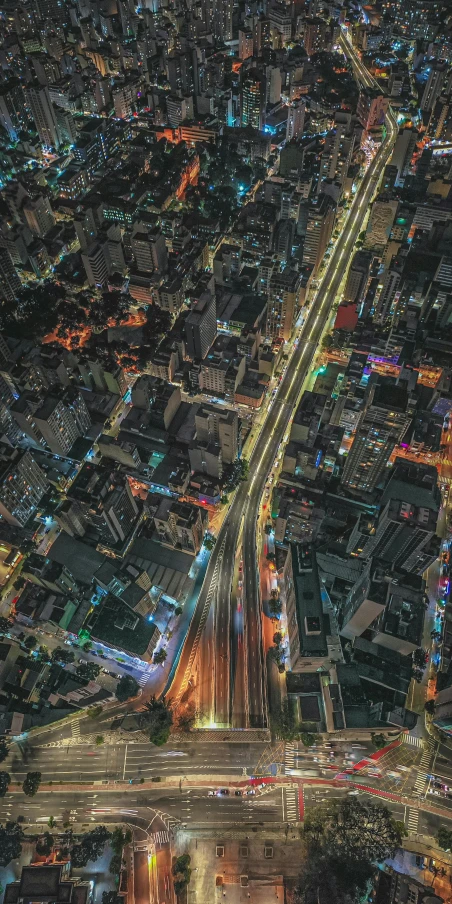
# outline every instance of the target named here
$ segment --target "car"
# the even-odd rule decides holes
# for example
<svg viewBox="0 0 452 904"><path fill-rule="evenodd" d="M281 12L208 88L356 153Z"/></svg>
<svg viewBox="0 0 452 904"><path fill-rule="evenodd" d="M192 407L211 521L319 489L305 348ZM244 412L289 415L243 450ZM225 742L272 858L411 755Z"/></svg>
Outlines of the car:
<svg viewBox="0 0 452 904"><path fill-rule="evenodd" d="M208 796L210 797L215 796L215 791L211 790L208 791Z"/></svg>
<svg viewBox="0 0 452 904"><path fill-rule="evenodd" d="M251 788L247 790L246 790L245 794L248 796L253 795L255 795L255 790Z"/></svg>
<svg viewBox="0 0 452 904"><path fill-rule="evenodd" d="M240 789L238 789L234 791L236 797L241 797L243 793Z"/></svg>
<svg viewBox="0 0 452 904"><path fill-rule="evenodd" d="M229 789L223 788L224 789L220 789L219 794L227 796L229 795Z"/></svg>

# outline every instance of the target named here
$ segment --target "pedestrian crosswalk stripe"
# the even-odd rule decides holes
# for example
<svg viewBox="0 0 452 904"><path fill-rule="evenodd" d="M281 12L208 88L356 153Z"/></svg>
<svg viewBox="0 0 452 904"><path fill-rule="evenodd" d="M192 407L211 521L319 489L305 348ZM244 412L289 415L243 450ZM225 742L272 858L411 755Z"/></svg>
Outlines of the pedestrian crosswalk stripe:
<svg viewBox="0 0 452 904"><path fill-rule="evenodd" d="M78 737L80 734L80 722L78 718L71 723L71 732L73 737Z"/></svg>
<svg viewBox="0 0 452 904"><path fill-rule="evenodd" d="M288 743L286 743L285 748L284 759L284 763L286 767L293 767L295 763L295 745Z"/></svg>
<svg viewBox="0 0 452 904"><path fill-rule="evenodd" d="M416 736L409 734L404 734L402 739L403 743L409 744L423 748L425 747L425 742L420 738Z"/></svg>
<svg viewBox="0 0 452 904"><path fill-rule="evenodd" d="M285 805L284 809L285 813L285 818L287 822L299 822L299 816L298 793L297 789L288 789L284 788L284 801Z"/></svg>
<svg viewBox="0 0 452 904"><path fill-rule="evenodd" d="M408 812L407 826L409 833L414 834L418 834L419 820L419 810L417 809L410 808Z"/></svg>
<svg viewBox="0 0 452 904"><path fill-rule="evenodd" d="M153 833L153 839L155 844L163 845L169 843L169 833L166 831L158 831Z"/></svg>

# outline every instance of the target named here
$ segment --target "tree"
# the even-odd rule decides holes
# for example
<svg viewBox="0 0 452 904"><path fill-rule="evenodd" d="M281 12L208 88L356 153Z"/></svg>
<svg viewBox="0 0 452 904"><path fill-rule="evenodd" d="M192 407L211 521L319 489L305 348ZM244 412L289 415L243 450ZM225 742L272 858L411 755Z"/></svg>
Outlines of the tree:
<svg viewBox="0 0 452 904"><path fill-rule="evenodd" d="M279 632L275 632L273 636L273 643L278 646L282 643L283 635Z"/></svg>
<svg viewBox="0 0 452 904"><path fill-rule="evenodd" d="M38 855L43 856L47 856L51 853L54 843L54 837L50 833L46 831L39 839L36 844L36 851Z"/></svg>
<svg viewBox="0 0 452 904"><path fill-rule="evenodd" d="M126 675L122 675L117 685L115 693L116 697L119 702L123 702L137 695L139 690L139 686L138 683L133 676Z"/></svg>
<svg viewBox="0 0 452 904"><path fill-rule="evenodd" d="M318 735L312 733L302 732L300 735L300 739L305 747L311 747L318 741L319 737Z"/></svg>
<svg viewBox="0 0 452 904"><path fill-rule="evenodd" d="M175 616L179 616L181 615L183 611L183 607L181 606L176 606L174 613Z"/></svg>
<svg viewBox="0 0 452 904"><path fill-rule="evenodd" d="M175 722L175 726L176 730L182 733L189 733L196 723L198 714L197 713L194 704L190 703L177 711Z"/></svg>
<svg viewBox="0 0 452 904"><path fill-rule="evenodd" d="M416 668L424 670L428 660L428 655L427 651L422 648L417 648L419 649L414 650L412 654L412 660L413 664Z"/></svg>
<svg viewBox="0 0 452 904"><path fill-rule="evenodd" d="M374 745L377 749L381 749L386 746L387 740L383 733L371 733L371 740Z"/></svg>
<svg viewBox="0 0 452 904"><path fill-rule="evenodd" d="M121 826L117 826L113 831L111 835L110 843L112 850L116 853L121 853L123 849L126 844L130 844L132 840L132 833L130 829L128 829L124 832Z"/></svg>
<svg viewBox="0 0 452 904"><path fill-rule="evenodd" d="M156 664L161 664L163 665L166 660L167 656L167 652L165 648L161 647L158 651L154 653L153 658L153 662Z"/></svg>
<svg viewBox="0 0 452 904"><path fill-rule="evenodd" d="M5 771L0 771L0 797L4 797L8 790L9 785L11 781L11 777L9 773Z"/></svg>
<svg viewBox="0 0 452 904"><path fill-rule="evenodd" d="M5 737L0 737L0 762L3 762L7 757L9 752L9 748Z"/></svg>
<svg viewBox="0 0 452 904"><path fill-rule="evenodd" d="M294 711L286 697L281 705L280 711L276 710L272 713L272 728L275 733L281 740L292 741L298 738L300 733L300 725L296 720Z"/></svg>
<svg viewBox="0 0 452 904"><path fill-rule="evenodd" d="M171 700L167 702L165 696L158 700L154 694L145 705L145 711L138 714L139 725L142 730L148 732L149 740L157 746L162 746L168 739L173 722L173 714Z"/></svg>
<svg viewBox="0 0 452 904"><path fill-rule="evenodd" d="M25 639L24 642L24 646L29 650L33 650L37 645L37 641L36 637L32 635L28 635Z"/></svg>
<svg viewBox="0 0 452 904"><path fill-rule="evenodd" d="M86 663L82 663L77 666L76 671L77 676L83 679L91 680L95 680L98 676L101 670L100 664L93 662L88 662Z"/></svg>
<svg viewBox="0 0 452 904"><path fill-rule="evenodd" d="M282 610L282 605L280 599L278 598L271 597L268 604L270 615L272 619L277 619L281 616Z"/></svg>
<svg viewBox="0 0 452 904"><path fill-rule="evenodd" d="M452 831L444 827L439 827L436 837L439 847L443 850L448 851L452 849Z"/></svg>
<svg viewBox="0 0 452 904"><path fill-rule="evenodd" d="M348 798L326 812L316 811L307 818L300 833L303 845L301 872L295 898L296 904L341 904L357 900L366 890L369 881L375 870L374 863L382 861L393 854L400 843L405 830L393 820L388 809L369 802L362 804Z"/></svg>
<svg viewBox="0 0 452 904"><path fill-rule="evenodd" d="M172 866L172 871L174 886L175 895L180 895L185 890L189 883L191 875L190 863L191 859L189 854L184 854L178 857L177 857Z"/></svg>
<svg viewBox="0 0 452 904"><path fill-rule="evenodd" d="M72 848L71 856L71 860L74 866L79 867L85 867L89 861L94 862L101 856L104 850L105 844L110 838L110 833L102 824L90 832L86 833L82 838L80 843Z"/></svg>
<svg viewBox="0 0 452 904"><path fill-rule="evenodd" d="M53 815L52 814L49 818L47 825L51 828L55 827L56 821Z"/></svg>
<svg viewBox="0 0 452 904"><path fill-rule="evenodd" d="M52 662L72 663L75 659L75 655L72 650L68 650L58 647L53 650L51 654L51 658Z"/></svg>
<svg viewBox="0 0 452 904"><path fill-rule="evenodd" d="M206 534L206 535L203 542L204 547L208 550L211 551L214 547L216 540L216 538L210 534Z"/></svg>
<svg viewBox="0 0 452 904"><path fill-rule="evenodd" d="M0 634L2 635L6 634L9 630L9 624L8 619L4 617L0 617Z"/></svg>
<svg viewBox="0 0 452 904"><path fill-rule="evenodd" d="M424 708L425 712L429 714L429 715L433 715L435 711L435 701L432 699L425 701Z"/></svg>
<svg viewBox="0 0 452 904"><path fill-rule="evenodd" d="M109 871L112 875L119 876L121 871L122 863L122 854L114 854L110 862Z"/></svg>
<svg viewBox="0 0 452 904"><path fill-rule="evenodd" d="M5 867L13 860L19 858L22 851L22 842L25 836L19 824L9 821L4 826L0 823L0 867Z"/></svg>
<svg viewBox="0 0 452 904"><path fill-rule="evenodd" d="M97 735L95 741L96 746L101 746L104 742L104 737L101 735Z"/></svg>
<svg viewBox="0 0 452 904"><path fill-rule="evenodd" d="M22 786L24 793L28 796L34 796L37 792L41 783L41 772L37 771L35 772L29 772L26 777L24 781Z"/></svg>
<svg viewBox="0 0 452 904"><path fill-rule="evenodd" d="M413 680L417 683L422 683L423 678L424 674L423 670L418 668L413 668L411 671L411 676Z"/></svg>

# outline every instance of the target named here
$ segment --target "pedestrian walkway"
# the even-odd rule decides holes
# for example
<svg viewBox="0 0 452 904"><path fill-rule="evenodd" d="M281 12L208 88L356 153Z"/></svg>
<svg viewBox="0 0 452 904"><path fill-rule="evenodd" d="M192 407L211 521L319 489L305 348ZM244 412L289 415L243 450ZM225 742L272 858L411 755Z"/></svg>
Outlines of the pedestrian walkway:
<svg viewBox="0 0 452 904"><path fill-rule="evenodd" d="M404 734L402 737L402 743L416 746L420 748L424 748L426 746L426 742L422 739L416 736L409 734Z"/></svg>
<svg viewBox="0 0 452 904"><path fill-rule="evenodd" d="M293 768L295 764L295 753L296 749L294 744L290 743L285 743L284 760L284 764L285 768Z"/></svg>
<svg viewBox="0 0 452 904"><path fill-rule="evenodd" d="M139 679L138 678L138 683L140 687L144 687L149 677L149 673L144 671L143 671Z"/></svg>
<svg viewBox="0 0 452 904"><path fill-rule="evenodd" d="M283 795L284 799L283 804L283 818L285 822L294 823L299 821L298 789L297 787L295 788L283 788Z"/></svg>
<svg viewBox="0 0 452 904"><path fill-rule="evenodd" d="M169 843L170 839L168 832L163 830L152 833L152 837L154 844L162 846Z"/></svg>
<svg viewBox="0 0 452 904"><path fill-rule="evenodd" d="M75 719L71 724L71 729L72 737L79 737L80 735L80 721L79 719Z"/></svg>
<svg viewBox="0 0 452 904"><path fill-rule="evenodd" d="M418 834L419 820L419 809L410 808L408 809L407 828L409 834Z"/></svg>
<svg viewBox="0 0 452 904"><path fill-rule="evenodd" d="M431 746L427 746L422 755L413 792L414 795L419 796L424 795L430 770L432 754Z"/></svg>

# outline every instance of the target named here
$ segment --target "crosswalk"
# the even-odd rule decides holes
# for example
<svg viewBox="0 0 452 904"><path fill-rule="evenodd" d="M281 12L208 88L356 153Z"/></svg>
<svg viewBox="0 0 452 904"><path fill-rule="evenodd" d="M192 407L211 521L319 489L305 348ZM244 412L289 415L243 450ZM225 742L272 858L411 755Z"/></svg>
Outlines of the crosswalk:
<svg viewBox="0 0 452 904"><path fill-rule="evenodd" d="M284 802L284 821L291 823L299 822L298 792L298 788L283 788Z"/></svg>
<svg viewBox="0 0 452 904"><path fill-rule="evenodd" d="M80 721L81 720L77 719L71 722L71 731L72 737L79 737L80 735Z"/></svg>
<svg viewBox="0 0 452 904"><path fill-rule="evenodd" d="M416 746L420 748L425 748L425 743L422 738L405 733L402 738L402 743L411 745Z"/></svg>
<svg viewBox="0 0 452 904"><path fill-rule="evenodd" d="M155 845L159 845L162 846L170 842L169 832L163 830L152 833L153 840Z"/></svg>
<svg viewBox="0 0 452 904"><path fill-rule="evenodd" d="M144 687L149 677L149 673L147 671L143 671L139 679L138 678L138 683L140 687Z"/></svg>
<svg viewBox="0 0 452 904"><path fill-rule="evenodd" d="M285 743L284 760L284 764L286 768L293 768L295 764L295 751L296 749L294 744L290 743Z"/></svg>
<svg viewBox="0 0 452 904"><path fill-rule="evenodd" d="M417 776L413 791L413 795L419 796L424 795L428 779L428 773L430 770L432 751L429 745L423 752L417 773Z"/></svg>
<svg viewBox="0 0 452 904"><path fill-rule="evenodd" d="M418 834L419 818L419 809L409 808L408 813L407 823L408 833L411 834Z"/></svg>

